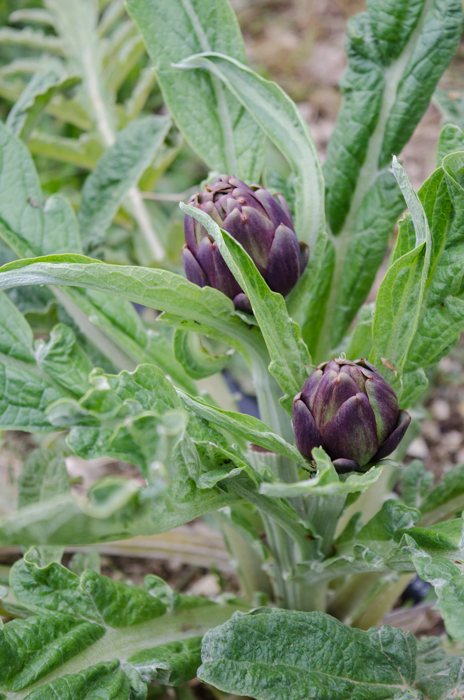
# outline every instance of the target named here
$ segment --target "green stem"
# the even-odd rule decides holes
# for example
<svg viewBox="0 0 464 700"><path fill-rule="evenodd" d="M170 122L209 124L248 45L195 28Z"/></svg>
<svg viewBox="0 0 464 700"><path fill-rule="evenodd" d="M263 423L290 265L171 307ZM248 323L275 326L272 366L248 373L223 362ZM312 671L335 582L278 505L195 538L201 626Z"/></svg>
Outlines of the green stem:
<svg viewBox="0 0 464 700"><path fill-rule="evenodd" d="M294 436L290 418L278 401L282 397L283 393L276 381L269 373L268 369L269 359L266 350L266 354L263 358L263 353L255 353L251 354L252 371L255 384L257 400L261 419L278 434L289 442L294 442Z"/></svg>
<svg viewBox="0 0 464 700"><path fill-rule="evenodd" d="M373 626L379 625L384 617L392 608L395 602L405 589L409 582L415 578L415 574L402 574L393 574L395 580L391 581L391 574L386 576L374 589L366 602L363 610L355 617L351 621L352 626L360 629L367 630Z"/></svg>
<svg viewBox="0 0 464 700"><path fill-rule="evenodd" d="M270 597L272 592L269 578L263 569L263 563L261 558L256 551L234 527L232 521L228 522L217 513L214 518L223 534L228 549L234 562L244 596L248 601L252 601L254 593L261 592Z"/></svg>
<svg viewBox="0 0 464 700"><path fill-rule="evenodd" d="M258 492L254 483L251 479L238 476L228 480L227 484L229 489L256 507L260 513L269 517L288 534L296 547L298 552L297 561L304 561L309 557L310 541L310 537L303 526L299 523L294 510L282 499L275 499L264 496Z"/></svg>

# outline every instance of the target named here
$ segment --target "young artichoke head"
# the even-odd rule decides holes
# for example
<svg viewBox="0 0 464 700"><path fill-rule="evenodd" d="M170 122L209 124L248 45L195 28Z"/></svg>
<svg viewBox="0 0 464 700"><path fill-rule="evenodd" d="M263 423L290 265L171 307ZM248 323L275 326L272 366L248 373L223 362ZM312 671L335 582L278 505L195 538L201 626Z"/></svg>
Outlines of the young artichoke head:
<svg viewBox="0 0 464 700"><path fill-rule="evenodd" d="M411 421L409 414L400 409L396 395L377 369L364 359L354 361L337 359L319 365L306 381L300 393L295 397L293 405L293 423L297 447L306 458L311 459L311 450L317 446L322 446L332 460L338 472L364 470L367 465L376 462L392 453L400 443Z"/></svg>
<svg viewBox="0 0 464 700"><path fill-rule="evenodd" d="M187 203L201 209L243 246L272 290L285 296L292 290L306 266L308 255L308 245L299 242L293 229L293 220L288 204L282 195L273 196L269 191L258 185L249 186L234 176L221 175L211 184L206 186L203 191L192 196ZM225 263L214 241L210 237L204 227L191 216L186 215L184 221L185 245L181 254L187 279L201 287L210 286L221 291L234 301L235 308L252 314L251 304Z"/></svg>

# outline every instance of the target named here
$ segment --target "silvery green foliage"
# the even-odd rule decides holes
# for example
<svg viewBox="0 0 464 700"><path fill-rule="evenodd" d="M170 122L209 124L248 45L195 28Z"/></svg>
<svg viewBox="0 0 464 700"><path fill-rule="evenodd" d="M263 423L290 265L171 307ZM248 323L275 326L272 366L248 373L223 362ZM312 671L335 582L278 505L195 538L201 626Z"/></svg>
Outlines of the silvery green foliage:
<svg viewBox="0 0 464 700"><path fill-rule="evenodd" d="M128 10L138 26L156 67L145 72L125 111L137 117L156 75L173 118L186 138L209 166L252 181L261 177L265 138L283 153L293 171L285 190L294 210L296 235L311 248L310 264L287 299L271 291L243 246L202 211L182 205L205 229L252 306L253 315L236 312L232 300L213 287L199 287L167 268L108 264L83 255L104 240L107 228L141 178L153 183L169 159L163 142L171 123L168 117L146 116L119 124L113 100L128 67L145 49L120 0L112 0L100 16L95 1L46 0L47 9L15 14L17 21L48 22L57 35L1 29L0 40L55 52L56 61L31 81L0 131L0 237L12 252L0 275L0 429L66 434L66 440L32 452L22 467L17 511L0 521L0 544L33 547L0 582L0 611L15 618L0 631L0 699L5 700L67 698L144 700L149 683L178 686L196 676L222 690L268 700L315 697L444 700L462 696L462 657L443 656L438 640L420 644L406 632L377 626L395 601L406 577L416 573L434 585L448 634L464 642L463 523L464 469L458 464L437 484L418 460L401 471L399 493L389 494L397 463L378 459L363 473L339 474L325 450L316 446L306 458L296 449L290 416L293 401L317 363L343 350L350 361L362 357L374 364L397 395L401 410L411 406L427 385L425 372L446 354L463 329L464 133L449 123L439 137L437 169L416 193L396 158L423 113L438 80L452 57L462 29L462 8L458 0L377 0L350 23L343 105L330 145L323 173L311 135L295 104L279 87L247 67L237 22L227 0L128 0ZM250 593L265 591L282 610L266 608L249 613L245 602L214 603L177 594L156 577L147 577L144 590L101 577L95 557L75 559L68 570L60 564L62 548L165 532L216 510L233 555L248 552L238 566ZM37 120L44 109L100 134L100 145L79 154L89 169L78 214L59 193L45 201L30 151L38 152ZM255 381L261 420L237 412L201 390L196 380L213 377L226 366L232 352L241 354ZM108 457L129 462L139 470L140 478L107 477L95 482L83 498L72 490L64 461L70 451L86 460ZM63 314L46 338L35 339L26 311L34 285L47 285L40 294ZM409 212L400 222L398 240L375 302L362 308L350 338L345 334L371 286L395 221L407 204ZM150 328L134 309L133 302L161 312ZM104 37L117 60L106 60L99 37ZM54 97L79 81L77 97ZM105 367L93 366L96 350ZM99 99L85 103L93 89Z"/></svg>
<svg viewBox="0 0 464 700"><path fill-rule="evenodd" d="M438 639L430 638L418 644L411 634L389 627L371 628L368 632L349 628L331 617L318 612L305 613L264 609L247 614L236 614L229 622L205 634L202 647L202 665L198 672L199 678L229 692L249 695L259 700L298 700L302 698L323 698L327 700L343 700L348 697L354 700L386 700L390 698L397 700L440 700L460 696L464 689L462 681L463 658L449 657L439 649Z"/></svg>

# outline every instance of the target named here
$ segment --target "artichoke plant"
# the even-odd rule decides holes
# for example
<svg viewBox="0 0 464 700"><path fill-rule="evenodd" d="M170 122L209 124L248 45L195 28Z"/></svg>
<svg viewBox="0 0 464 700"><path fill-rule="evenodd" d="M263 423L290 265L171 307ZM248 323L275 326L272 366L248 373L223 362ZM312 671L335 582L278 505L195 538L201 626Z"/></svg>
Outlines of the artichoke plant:
<svg viewBox="0 0 464 700"><path fill-rule="evenodd" d="M353 361L345 359L335 359L318 366L305 382L301 392L295 396L293 406L293 422L297 447L306 458L310 459L313 447L322 446L332 460L338 472L355 471L388 456L397 448L412 419L406 411L400 410L397 397L375 366L364 359Z"/></svg>
<svg viewBox="0 0 464 700"><path fill-rule="evenodd" d="M307 245L299 242L294 231L292 217L288 204L282 195L273 195L266 189L258 185L249 186L234 176L221 175L211 184L206 186L203 191L192 196L187 203L203 210L222 228L237 240L251 257L270 289L285 296L292 290L306 266L309 251ZM182 255L187 279L201 287L210 286L221 291L234 301L235 308L252 314L251 304L224 261L215 242L209 236L205 228L190 216L186 215L184 220L185 244Z"/></svg>

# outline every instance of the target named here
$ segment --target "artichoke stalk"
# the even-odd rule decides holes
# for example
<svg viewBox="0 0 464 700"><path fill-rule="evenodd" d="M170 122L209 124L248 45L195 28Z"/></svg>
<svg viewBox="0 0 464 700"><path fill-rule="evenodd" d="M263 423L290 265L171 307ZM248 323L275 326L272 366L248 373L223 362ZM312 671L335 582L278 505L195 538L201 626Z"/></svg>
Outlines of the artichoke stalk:
<svg viewBox="0 0 464 700"><path fill-rule="evenodd" d="M332 460L338 472L365 470L371 464L375 463L391 454L399 444L412 420L406 411L400 409L396 395L375 366L364 359L356 360L336 359L319 365L306 381L300 393L295 396L293 406L293 423L297 447L306 459L310 459L313 447L322 446Z"/></svg>
<svg viewBox="0 0 464 700"><path fill-rule="evenodd" d="M202 192L194 194L187 203L203 210L223 229L239 242L250 256L271 290L285 296L292 290L306 266L309 251L307 244L299 243L294 231L292 217L288 204L282 195L273 195L263 187L256 185L249 186L234 176L221 175L211 184L206 186ZM186 215L184 221L185 245L181 254L187 279L201 287L210 286L220 290L233 301L236 309L252 314L250 301L233 276L222 257L215 241L211 239L204 227L191 216Z"/></svg>

